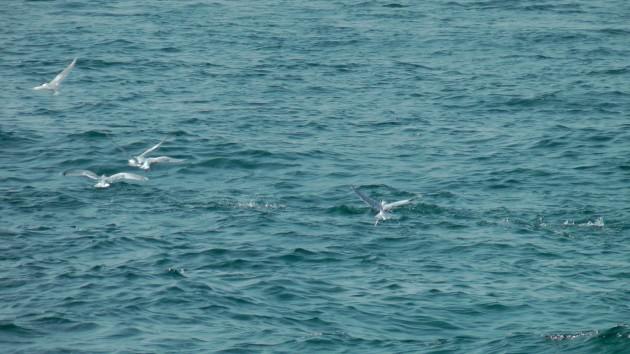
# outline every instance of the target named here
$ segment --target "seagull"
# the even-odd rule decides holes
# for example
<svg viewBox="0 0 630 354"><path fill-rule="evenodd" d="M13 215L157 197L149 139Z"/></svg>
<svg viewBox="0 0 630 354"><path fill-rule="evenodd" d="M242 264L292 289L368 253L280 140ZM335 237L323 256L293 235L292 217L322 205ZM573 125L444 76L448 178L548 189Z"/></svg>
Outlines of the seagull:
<svg viewBox="0 0 630 354"><path fill-rule="evenodd" d="M94 187L99 188L105 188L109 187L113 183L123 181L147 181L149 178L130 173L119 173L109 176L103 175L99 176L93 172L88 170L74 170L72 171L67 171L62 174L65 176L84 176L97 181Z"/></svg>
<svg viewBox="0 0 630 354"><path fill-rule="evenodd" d="M375 216L375 227L381 219L384 221L390 218L391 214L387 212L394 208L411 203L412 199L402 200L390 203L386 203L385 201L381 201L380 203L366 195L355 187L351 186L352 189L359 197L362 200L372 209L377 212L378 212Z"/></svg>
<svg viewBox="0 0 630 354"><path fill-rule="evenodd" d="M33 90L51 90L54 92L54 96L58 94L59 87L61 83L68 75L70 71L74 68L77 58L74 58L72 62L50 82L42 84L33 88Z"/></svg>
<svg viewBox="0 0 630 354"><path fill-rule="evenodd" d="M150 153L158 149L162 145L165 140L162 140L157 144L143 152L143 153L128 160L128 165L134 167L138 167L144 170L149 170L151 165L155 163L180 163L184 161L183 159L177 159L165 156L155 157L145 157Z"/></svg>

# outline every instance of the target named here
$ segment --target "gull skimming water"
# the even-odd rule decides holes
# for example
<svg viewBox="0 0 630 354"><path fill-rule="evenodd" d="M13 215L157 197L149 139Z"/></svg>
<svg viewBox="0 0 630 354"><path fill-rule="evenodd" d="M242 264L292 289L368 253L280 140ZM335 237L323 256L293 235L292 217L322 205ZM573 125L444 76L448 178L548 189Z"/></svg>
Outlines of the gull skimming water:
<svg viewBox="0 0 630 354"><path fill-rule="evenodd" d="M372 209L378 213L375 216L375 227L380 220L385 221L391 217L391 213L387 213L394 208L405 205L411 203L411 199L397 201L390 203L386 203L385 201L381 201L380 203L366 195L355 187L351 186L352 189L359 197L362 200Z"/></svg>
<svg viewBox="0 0 630 354"><path fill-rule="evenodd" d="M68 75L75 65L77 58L74 58L72 62L61 72L52 80L50 82L42 84L33 88L33 90L52 90L55 96L58 94L59 87L61 83Z"/></svg>
<svg viewBox="0 0 630 354"><path fill-rule="evenodd" d="M112 183L124 181L141 181L143 182L149 179L146 177L130 173L119 173L109 176L103 175L99 176L93 172L88 170L74 170L72 171L67 171L62 174L65 176L83 176L98 181L93 187L100 188L105 188L109 187Z"/></svg>
<svg viewBox="0 0 630 354"><path fill-rule="evenodd" d="M151 165L155 163L180 163L184 161L183 159L177 159L165 156L155 157L145 157L150 153L156 150L163 144L164 139L157 144L143 152L143 153L128 160L129 166L136 167L140 168L144 170L149 170Z"/></svg>

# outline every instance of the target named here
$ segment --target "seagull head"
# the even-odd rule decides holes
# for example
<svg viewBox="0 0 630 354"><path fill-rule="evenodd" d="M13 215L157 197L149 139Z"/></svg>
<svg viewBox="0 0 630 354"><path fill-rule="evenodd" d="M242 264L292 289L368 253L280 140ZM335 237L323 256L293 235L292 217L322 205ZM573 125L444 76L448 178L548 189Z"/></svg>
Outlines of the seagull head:
<svg viewBox="0 0 630 354"><path fill-rule="evenodd" d="M141 165L137 159L137 158L134 157L128 160L128 165L134 167L139 167Z"/></svg>
<svg viewBox="0 0 630 354"><path fill-rule="evenodd" d="M48 89L49 87L48 83L44 83L40 85L33 88L33 90L39 90Z"/></svg>

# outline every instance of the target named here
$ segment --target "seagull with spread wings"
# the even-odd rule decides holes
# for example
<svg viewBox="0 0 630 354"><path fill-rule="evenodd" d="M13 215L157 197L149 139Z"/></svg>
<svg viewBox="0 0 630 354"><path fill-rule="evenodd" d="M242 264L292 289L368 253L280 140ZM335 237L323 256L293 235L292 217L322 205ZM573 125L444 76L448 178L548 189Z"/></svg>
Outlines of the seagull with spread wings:
<svg viewBox="0 0 630 354"><path fill-rule="evenodd" d="M156 150L163 144L165 140L162 140L157 144L148 149L141 154L130 159L128 161L129 166L136 167L145 170L149 170L151 165L155 163L180 163L185 161L182 159L178 159L165 156L155 157L147 157L147 155Z"/></svg>
<svg viewBox="0 0 630 354"><path fill-rule="evenodd" d="M70 171L67 171L62 174L65 176L83 176L98 181L93 187L100 188L107 188L113 183L124 181L144 182L148 180L148 177L141 176L131 173L119 173L109 176L103 175L99 176L93 172L88 170L74 170Z"/></svg>
<svg viewBox="0 0 630 354"><path fill-rule="evenodd" d="M78 58L74 58L72 62L61 72L52 80L50 82L44 83L40 85L33 88L33 90L49 90L53 91L54 95L58 94L59 87L61 83L68 75L75 65Z"/></svg>
<svg viewBox="0 0 630 354"><path fill-rule="evenodd" d="M386 203L385 201L378 202L365 194L355 187L351 186L352 189L359 197L362 200L372 209L378 213L375 216L375 227L380 220L385 221L391 217L390 211L395 208L401 206L411 203L412 199L402 200L390 203Z"/></svg>

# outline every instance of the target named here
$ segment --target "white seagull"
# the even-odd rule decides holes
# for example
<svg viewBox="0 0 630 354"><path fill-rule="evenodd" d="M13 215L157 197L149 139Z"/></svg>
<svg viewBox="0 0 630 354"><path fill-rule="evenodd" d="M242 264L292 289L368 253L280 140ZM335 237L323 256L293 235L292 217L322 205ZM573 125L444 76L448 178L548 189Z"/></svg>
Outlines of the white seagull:
<svg viewBox="0 0 630 354"><path fill-rule="evenodd" d="M377 212L378 212L375 216L375 227L381 220L385 221L391 217L391 213L387 213L394 208L411 203L412 199L402 200L390 203L386 203L385 201L381 201L380 203L373 199L369 197L355 187L351 186L352 189L359 197L362 200L372 209Z"/></svg>
<svg viewBox="0 0 630 354"><path fill-rule="evenodd" d="M183 159L177 159L165 156L155 157L145 157L150 153L156 150L163 144L164 139L157 144L143 152L143 153L128 160L128 165L133 167L137 167L146 170L150 169L151 164L158 163L180 163L184 161Z"/></svg>
<svg viewBox="0 0 630 354"><path fill-rule="evenodd" d="M74 68L77 58L74 58L72 62L50 82L42 84L33 88L33 90L51 90L54 92L54 96L58 94L59 87L61 83L68 75L70 71Z"/></svg>
<svg viewBox="0 0 630 354"><path fill-rule="evenodd" d="M65 176L84 176L97 181L94 187L99 188L105 188L109 187L113 183L123 181L147 181L149 178L130 173L119 173L109 176L103 175L99 176L93 172L88 170L74 170L72 171L67 171L62 174Z"/></svg>

